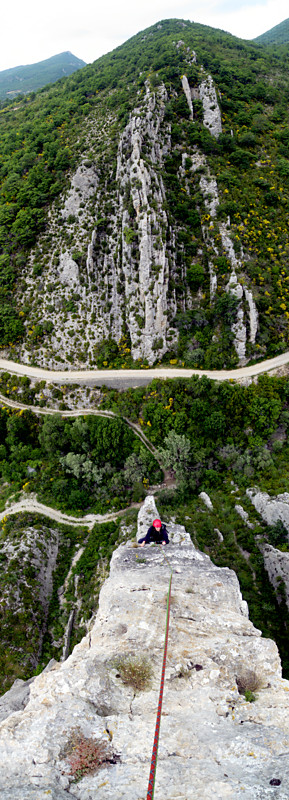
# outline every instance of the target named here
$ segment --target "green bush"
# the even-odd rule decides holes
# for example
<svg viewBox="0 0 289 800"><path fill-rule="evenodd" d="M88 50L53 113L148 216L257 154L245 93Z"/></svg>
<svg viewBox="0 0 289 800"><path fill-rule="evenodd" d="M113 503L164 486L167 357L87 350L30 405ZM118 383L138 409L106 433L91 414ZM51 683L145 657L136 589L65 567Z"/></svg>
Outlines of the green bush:
<svg viewBox="0 0 289 800"><path fill-rule="evenodd" d="M127 654L119 656L112 661L113 668L117 670L124 684L129 686L137 691L143 691L149 688L150 686L152 675L152 667L151 663L146 656L139 656Z"/></svg>

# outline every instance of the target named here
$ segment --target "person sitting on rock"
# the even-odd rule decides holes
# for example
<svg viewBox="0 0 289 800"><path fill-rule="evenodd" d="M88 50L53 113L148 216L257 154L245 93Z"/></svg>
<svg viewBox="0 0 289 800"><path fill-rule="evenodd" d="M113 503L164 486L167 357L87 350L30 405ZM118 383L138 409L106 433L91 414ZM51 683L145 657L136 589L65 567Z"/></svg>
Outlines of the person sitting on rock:
<svg viewBox="0 0 289 800"><path fill-rule="evenodd" d="M155 519L152 524L149 528L145 537L141 538L138 542L142 547L146 544L154 543L159 544L165 545L169 543L168 532L167 534L166 526L162 523L160 519Z"/></svg>

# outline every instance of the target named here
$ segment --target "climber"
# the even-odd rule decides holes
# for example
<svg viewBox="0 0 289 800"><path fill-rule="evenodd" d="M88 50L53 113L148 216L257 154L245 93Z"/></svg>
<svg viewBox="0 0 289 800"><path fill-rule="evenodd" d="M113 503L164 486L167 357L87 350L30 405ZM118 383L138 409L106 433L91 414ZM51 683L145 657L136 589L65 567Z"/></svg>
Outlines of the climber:
<svg viewBox="0 0 289 800"><path fill-rule="evenodd" d="M167 534L166 526L162 523L160 519L155 519L152 524L149 528L145 537L141 538L138 542L142 548L146 544L154 543L159 544L165 545L169 543L168 532Z"/></svg>

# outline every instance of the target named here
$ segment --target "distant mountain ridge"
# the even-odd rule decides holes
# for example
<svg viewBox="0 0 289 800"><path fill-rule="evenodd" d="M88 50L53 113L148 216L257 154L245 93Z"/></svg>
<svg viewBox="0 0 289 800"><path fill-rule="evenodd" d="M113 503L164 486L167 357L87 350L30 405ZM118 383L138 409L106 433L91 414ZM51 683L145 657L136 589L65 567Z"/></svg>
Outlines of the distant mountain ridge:
<svg viewBox="0 0 289 800"><path fill-rule="evenodd" d="M39 62L27 65L22 65L12 68L4 70L0 72L0 100L9 99L20 93L24 94L41 88L47 84L53 83L63 77L68 76L86 65L84 61L73 55L70 51L66 51Z"/></svg>
<svg viewBox="0 0 289 800"><path fill-rule="evenodd" d="M257 37L252 41L262 44L284 44L289 42L289 17L281 23Z"/></svg>

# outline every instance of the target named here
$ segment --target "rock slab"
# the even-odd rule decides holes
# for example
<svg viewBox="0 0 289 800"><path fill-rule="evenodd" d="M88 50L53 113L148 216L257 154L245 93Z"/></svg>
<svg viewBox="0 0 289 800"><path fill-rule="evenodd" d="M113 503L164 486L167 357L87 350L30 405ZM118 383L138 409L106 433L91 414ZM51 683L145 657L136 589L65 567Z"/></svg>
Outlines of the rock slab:
<svg viewBox="0 0 289 800"><path fill-rule="evenodd" d="M264 798L288 799L289 701L289 682L282 679L279 656L275 643L261 637L248 618L247 604L243 601L235 573L228 569L216 568L206 555L197 551L183 527L167 522L171 544L165 547L147 546L141 550L134 541L120 546L112 557L110 574L101 591L99 609L93 628L63 664L52 664L49 671L33 679L26 707L9 715L0 725L0 772L1 800L64 800L71 797L81 800L142 800L146 798L158 698L164 639L167 594L170 571L167 558L173 571L171 620L155 793L155 800L260 800ZM97 773L83 777L78 783L73 783L63 753L70 734L77 726L85 736L108 743L118 758L114 764L106 764ZM152 668L152 679L146 690L139 691L123 683L114 660L127 657L145 656ZM255 672L259 682L256 702L250 703L238 692L237 683L248 671ZM158 513L152 497L140 511L138 535ZM275 789L272 780L282 781Z"/></svg>

